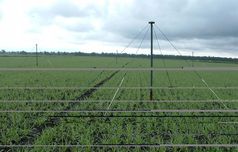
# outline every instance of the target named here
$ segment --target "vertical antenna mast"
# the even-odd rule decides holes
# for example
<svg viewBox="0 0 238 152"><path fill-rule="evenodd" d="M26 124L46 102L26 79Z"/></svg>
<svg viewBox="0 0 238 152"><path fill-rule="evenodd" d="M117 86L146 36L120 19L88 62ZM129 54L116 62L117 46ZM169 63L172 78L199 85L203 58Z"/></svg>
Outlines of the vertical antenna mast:
<svg viewBox="0 0 238 152"><path fill-rule="evenodd" d="M118 52L118 50L116 50L116 64L117 64Z"/></svg>
<svg viewBox="0 0 238 152"><path fill-rule="evenodd" d="M35 53L36 57L36 67L38 67L38 45L36 43L36 55Z"/></svg>
<svg viewBox="0 0 238 152"><path fill-rule="evenodd" d="M153 65L153 25L155 22L154 21L150 21L149 23L151 27L151 57L150 55L151 63L151 67L150 82L150 88L151 86L150 91L150 100L153 100L153 88L152 90L153 84L153 69L152 71Z"/></svg>

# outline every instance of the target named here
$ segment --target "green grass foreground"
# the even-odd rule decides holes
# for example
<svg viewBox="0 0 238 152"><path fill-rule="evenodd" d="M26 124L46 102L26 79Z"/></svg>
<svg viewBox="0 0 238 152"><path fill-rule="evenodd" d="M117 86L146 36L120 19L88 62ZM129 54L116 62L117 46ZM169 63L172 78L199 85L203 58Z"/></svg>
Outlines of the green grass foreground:
<svg viewBox="0 0 238 152"><path fill-rule="evenodd" d="M238 109L238 71L232 71L179 71L160 71L154 72L154 87L159 87L153 89L153 102L149 102L149 89L150 71L39 71L35 71L0 71L0 145L117 145L126 145L130 144L141 145L180 144L238 144L238 113L200 113L192 112L180 113L140 113L124 112L116 113L106 112L86 113L82 112L74 113L53 112L55 111L116 110L136 111L141 110L168 110L185 109L218 110ZM39 56L39 68L130 68L149 67L150 63L149 58L131 58L119 57L117 61L115 57L65 56ZM143 147L89 147L36 147L0 147L0 151L95 151L238 151L238 147ZM237 63L231 62L217 63L200 61L164 59L154 58L154 68L169 68L200 67L238 67ZM35 57L26 57L16 56L14 57L0 57L0 68L37 68L35 64ZM28 113L8 113L3 111L50 111L46 113L34 112ZM129 89L125 87L135 87Z"/></svg>

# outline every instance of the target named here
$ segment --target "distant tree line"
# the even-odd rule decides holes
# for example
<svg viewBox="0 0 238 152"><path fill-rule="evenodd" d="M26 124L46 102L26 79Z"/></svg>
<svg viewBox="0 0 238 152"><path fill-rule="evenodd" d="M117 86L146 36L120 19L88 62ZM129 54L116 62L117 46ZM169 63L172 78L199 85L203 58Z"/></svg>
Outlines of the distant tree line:
<svg viewBox="0 0 238 152"><path fill-rule="evenodd" d="M113 57L121 57L140 58L149 58L150 56L151 55L139 54L130 54L124 53L120 54L112 53L98 53L92 52L94 53L75 52L49 52L46 51L42 52L38 52L37 55L42 56L46 55L55 56L66 56L64 55L73 56L94 56ZM154 55L154 58L157 59L163 59L190 60L202 61L209 62L223 62L221 63L227 62L234 63L238 63L238 58L232 58L220 57L202 56L187 56L169 55ZM1 50L0 53L1 56L6 56L4 57L11 56L22 56L29 57L36 56L36 52L17 51L8 52L4 50Z"/></svg>

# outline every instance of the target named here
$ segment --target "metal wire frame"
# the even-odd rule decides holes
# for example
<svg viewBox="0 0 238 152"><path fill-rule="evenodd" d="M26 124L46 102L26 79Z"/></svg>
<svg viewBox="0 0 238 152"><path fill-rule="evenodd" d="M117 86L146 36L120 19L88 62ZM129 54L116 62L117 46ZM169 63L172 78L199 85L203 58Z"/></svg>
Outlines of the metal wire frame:
<svg viewBox="0 0 238 152"><path fill-rule="evenodd" d="M144 67L146 68L0 68L0 71L152 71L150 70L155 71L238 71L238 67L187 67L169 68L148 68Z"/></svg>
<svg viewBox="0 0 238 152"><path fill-rule="evenodd" d="M49 100L45 99L47 100L0 100L0 103L107 103L111 101L112 100L79 100ZM113 103L154 103L152 104L157 103L214 103L219 101L217 100L151 100L153 101L147 100L114 100ZM222 100L222 102L227 103L238 103L238 99L234 99L236 100Z"/></svg>
<svg viewBox="0 0 238 152"><path fill-rule="evenodd" d="M201 125L202 126L206 125L207 124L216 124L217 126L221 126L232 127L236 126L238 123L237 121L233 122L225 122L217 121L213 121L209 120L211 121L195 121L197 122L191 121L182 121L182 123L188 126L189 125L193 124L197 126ZM81 124L83 122L80 119L87 118L93 119L94 118L98 120L98 118L100 118L101 121L103 118L111 120L113 118L114 118L118 120L118 118L122 118L124 119L128 118L129 119L133 117L122 117L124 116L118 117L105 117L107 116L102 117L91 117L87 116L89 117L62 117L64 118L63 122L69 124L67 123L77 124L77 123ZM140 123L144 122L147 124L154 124L154 122L149 121L151 122L146 121L143 119L139 120L133 120L132 124L142 124ZM138 117L141 118L146 118L150 119L153 118L157 118L155 117L151 117L147 116L149 117ZM198 118L198 117L192 117L192 116L189 118ZM218 117L218 116L215 118L225 118L223 117ZM174 121L174 117L165 117L168 118L173 118ZM68 118L77 118L75 119L66 119ZM203 118L205 117L200 116L199 118ZM178 117L181 118L188 118L186 117ZM161 117L158 118L161 120ZM81 121L77 121L78 119ZM237 119L238 117L238 116L236 117ZM107 123L106 120L105 123ZM213 118L215 117L210 117ZM162 124L161 122L160 124Z"/></svg>
<svg viewBox="0 0 238 152"><path fill-rule="evenodd" d="M219 109L210 110L192 109L159 109L149 110L151 109L145 110L111 110L107 110L101 109L103 110L0 110L0 113L238 113L238 109L225 109L227 110Z"/></svg>
<svg viewBox="0 0 238 152"><path fill-rule="evenodd" d="M117 89L119 88L117 87L112 86L108 87L89 87L85 86L81 87L72 87L56 86L52 87L42 86L8 86L4 87L0 87L0 90L14 89L25 90L25 89L30 90L37 90L41 89L54 90L68 90L85 89L93 89L108 90ZM199 87L194 86L190 87L179 87L175 86L167 87L121 87L121 86L119 87L120 89L129 90L146 89L150 89L165 90L191 90L195 89L202 90L209 89L206 87ZM210 88L218 90L227 90L238 89L238 87L237 86L229 87L221 87L219 86L217 87L213 86L215 87L210 87Z"/></svg>
<svg viewBox="0 0 238 152"><path fill-rule="evenodd" d="M67 147L72 148L84 148L88 147L95 148L144 148L155 148L172 147L178 147L182 148L191 147L199 147L210 148L215 147L220 148L224 147L225 148L238 148L238 144L101 144L93 145L87 144L89 145L0 145L0 147L5 148L45 148L43 147L52 148L63 148Z"/></svg>
<svg viewBox="0 0 238 152"><path fill-rule="evenodd" d="M65 116L61 115L53 115L55 116L50 115L46 117L52 117L69 118L238 118L238 115L69 115ZM232 122L233 121L226 122L220 121L216 123L230 124L234 124L238 123L236 121ZM197 123L201 123L201 121L199 122L195 122ZM215 122L211 122L209 123L213 123Z"/></svg>

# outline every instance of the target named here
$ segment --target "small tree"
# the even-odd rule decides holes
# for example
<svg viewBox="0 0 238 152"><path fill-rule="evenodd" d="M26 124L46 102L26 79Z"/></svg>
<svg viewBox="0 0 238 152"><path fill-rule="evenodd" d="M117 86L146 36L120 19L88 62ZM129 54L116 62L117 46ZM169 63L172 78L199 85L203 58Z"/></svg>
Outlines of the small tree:
<svg viewBox="0 0 238 152"><path fill-rule="evenodd" d="M3 54L7 53L6 52L3 48L0 53Z"/></svg>

